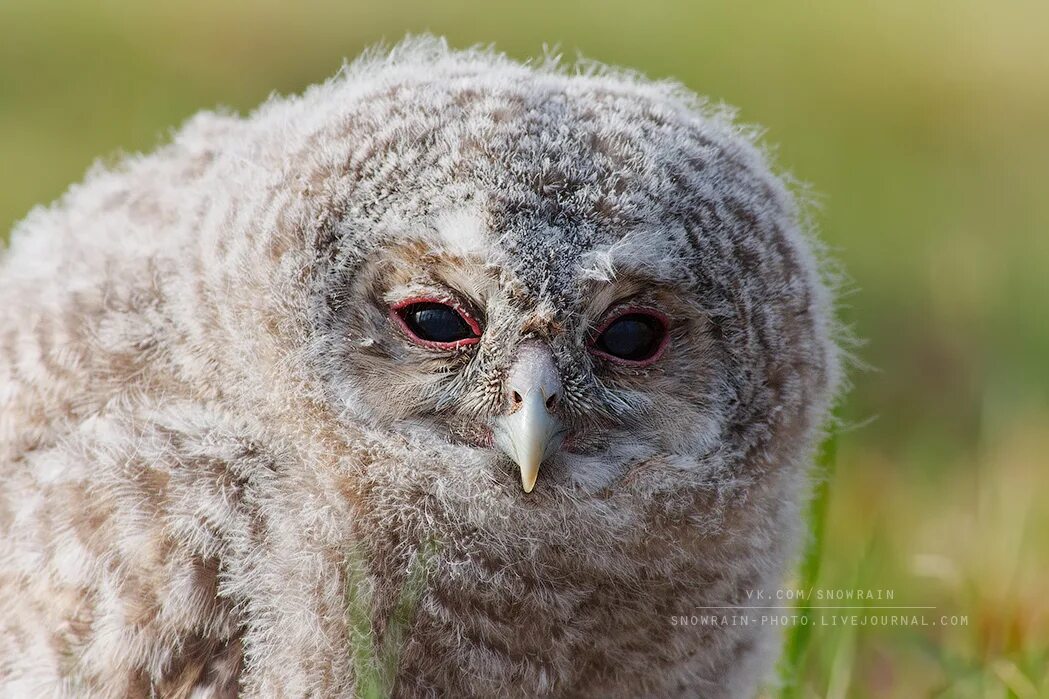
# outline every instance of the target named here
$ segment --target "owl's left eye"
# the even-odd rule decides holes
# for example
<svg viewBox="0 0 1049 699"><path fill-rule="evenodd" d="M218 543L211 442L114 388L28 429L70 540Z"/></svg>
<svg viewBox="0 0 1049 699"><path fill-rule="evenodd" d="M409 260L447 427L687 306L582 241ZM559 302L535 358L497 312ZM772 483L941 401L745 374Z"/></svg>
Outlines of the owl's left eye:
<svg viewBox="0 0 1049 699"><path fill-rule="evenodd" d="M395 305L391 310L391 315L399 324L412 340L421 345L437 349L454 349L479 342L481 331L479 324L468 314L457 306L443 301L428 299L414 299Z"/></svg>
<svg viewBox="0 0 1049 699"><path fill-rule="evenodd" d="M665 349L668 339L668 320L666 316L655 310L643 308L627 308L615 313L599 326L595 337L590 344L591 352L615 363L635 367L644 367L657 361Z"/></svg>

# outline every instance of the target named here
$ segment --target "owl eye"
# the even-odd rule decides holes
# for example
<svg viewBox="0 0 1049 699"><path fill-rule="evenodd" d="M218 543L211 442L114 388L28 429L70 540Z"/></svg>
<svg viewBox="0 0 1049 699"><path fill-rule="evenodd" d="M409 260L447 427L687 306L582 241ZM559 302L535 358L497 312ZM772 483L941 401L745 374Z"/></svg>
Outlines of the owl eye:
<svg viewBox="0 0 1049 699"><path fill-rule="evenodd" d="M412 340L421 345L439 349L453 349L478 342L481 330L476 321L457 307L448 303L427 299L418 299L398 304L391 309L391 314L400 324Z"/></svg>
<svg viewBox="0 0 1049 699"><path fill-rule="evenodd" d="M662 314L648 310L631 310L616 314L599 327L598 334L590 347L594 353L621 364L633 366L646 366L657 360L661 355L667 342L668 321Z"/></svg>

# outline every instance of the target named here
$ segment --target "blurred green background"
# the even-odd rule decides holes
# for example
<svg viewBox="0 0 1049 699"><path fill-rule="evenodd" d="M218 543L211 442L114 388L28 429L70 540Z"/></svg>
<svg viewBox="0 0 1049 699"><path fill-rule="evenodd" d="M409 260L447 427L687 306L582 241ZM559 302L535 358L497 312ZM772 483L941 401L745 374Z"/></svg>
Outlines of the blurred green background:
<svg viewBox="0 0 1049 699"><path fill-rule="evenodd" d="M972 0L949 2L678 2L613 0L560 3L384 2L178 2L0 0L0 231L6 231L34 205L54 199L98 157L152 148L194 111L220 105L247 111L273 92L292 93L327 77L368 44L425 31L446 35L455 46L492 42L517 58L536 56L546 46L680 80L701 94L738 106L743 120L764 125L782 167L819 192L818 227L850 277L841 315L866 342L858 348L830 498L820 587L893 589L896 604L936 606L933 622L942 614L967 616L967 626L814 628L801 679L802 696L1038 696L1049 681L1049 131L1049 2Z"/></svg>

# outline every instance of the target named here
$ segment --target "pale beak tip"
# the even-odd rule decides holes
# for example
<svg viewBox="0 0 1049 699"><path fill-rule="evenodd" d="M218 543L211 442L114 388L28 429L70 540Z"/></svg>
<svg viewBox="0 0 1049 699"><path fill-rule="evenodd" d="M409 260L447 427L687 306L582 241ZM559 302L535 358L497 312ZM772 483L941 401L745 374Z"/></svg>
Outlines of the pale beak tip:
<svg viewBox="0 0 1049 699"><path fill-rule="evenodd" d="M530 493L533 491L538 475L538 465L532 469L522 468L521 471L521 479L522 487L525 493Z"/></svg>

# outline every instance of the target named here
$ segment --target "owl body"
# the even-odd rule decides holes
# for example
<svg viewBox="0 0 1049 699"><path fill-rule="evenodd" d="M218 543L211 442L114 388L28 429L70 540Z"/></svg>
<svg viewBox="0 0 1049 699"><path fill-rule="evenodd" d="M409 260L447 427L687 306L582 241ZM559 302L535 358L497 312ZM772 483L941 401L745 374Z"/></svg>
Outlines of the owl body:
<svg viewBox="0 0 1049 699"><path fill-rule="evenodd" d="M366 56L300 97L272 100L247 117L207 113L195 117L157 152L95 171L50 208L34 210L15 230L0 268L0 551L0 696L352 696L355 680L347 618L347 555L362 552L375 634L381 638L411 570L425 549L426 580L402 646L395 693L405 696L748 696L775 658L776 628L676 624L701 608L747 606L747 592L779 585L796 542L812 447L839 379L830 297L792 198L747 133L679 88L604 69L573 74L553 64L522 65L488 51L457 52L427 38ZM547 406L560 431L528 493L497 435L520 401L510 382L526 352L539 353L558 387ZM663 340L651 357L618 359L597 334L611 321L638 316ZM403 308L459 313L467 341L420 340Z"/></svg>

